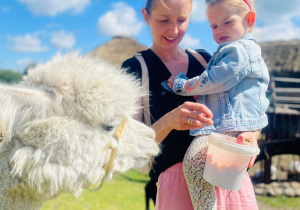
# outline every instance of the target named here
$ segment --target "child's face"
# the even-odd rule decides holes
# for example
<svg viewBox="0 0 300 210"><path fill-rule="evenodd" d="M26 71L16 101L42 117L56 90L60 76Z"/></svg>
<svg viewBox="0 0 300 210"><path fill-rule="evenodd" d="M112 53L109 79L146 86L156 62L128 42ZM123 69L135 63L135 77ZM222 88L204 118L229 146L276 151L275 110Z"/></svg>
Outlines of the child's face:
<svg viewBox="0 0 300 210"><path fill-rule="evenodd" d="M226 5L225 6L223 2L220 2L220 3L213 5L208 8L207 13L211 28L213 33L213 37L217 44L220 44L224 42L235 41L241 38L248 32L250 28L248 27L247 20L247 15L244 17L242 17L238 14L234 12L229 10Z"/></svg>

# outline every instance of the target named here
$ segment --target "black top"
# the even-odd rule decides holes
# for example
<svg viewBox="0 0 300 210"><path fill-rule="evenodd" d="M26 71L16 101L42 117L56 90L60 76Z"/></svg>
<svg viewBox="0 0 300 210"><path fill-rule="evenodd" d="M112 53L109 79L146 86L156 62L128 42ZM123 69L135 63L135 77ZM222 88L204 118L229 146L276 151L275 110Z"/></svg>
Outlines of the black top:
<svg viewBox="0 0 300 210"><path fill-rule="evenodd" d="M159 57L150 49L140 52L145 60L149 72L150 110L152 118L152 124L164 115L177 107L187 101L191 101L195 102L195 99L191 96L179 96L166 90L162 87L161 83L169 78L171 74ZM161 153L155 159L152 170L150 172L150 177L156 179L165 170L173 165L182 161L186 151L194 137L190 136L188 130L182 131L172 130L161 144ZM191 78L201 74L204 70L204 67L187 51L189 62L188 69L186 77ZM136 58L133 57L123 62L122 68L128 68L127 72L135 74L137 78L141 79L141 66L139 62ZM211 56L209 53L203 50L195 50L200 53L207 62L210 60Z"/></svg>

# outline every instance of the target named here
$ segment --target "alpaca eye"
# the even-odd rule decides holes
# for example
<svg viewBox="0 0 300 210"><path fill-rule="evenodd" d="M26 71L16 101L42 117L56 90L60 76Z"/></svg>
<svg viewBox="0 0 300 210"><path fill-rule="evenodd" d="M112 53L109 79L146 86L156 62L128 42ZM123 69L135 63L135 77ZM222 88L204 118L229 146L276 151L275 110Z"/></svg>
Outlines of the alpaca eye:
<svg viewBox="0 0 300 210"><path fill-rule="evenodd" d="M103 129L108 130L106 131L110 131L114 129L114 126L110 125L102 125Z"/></svg>

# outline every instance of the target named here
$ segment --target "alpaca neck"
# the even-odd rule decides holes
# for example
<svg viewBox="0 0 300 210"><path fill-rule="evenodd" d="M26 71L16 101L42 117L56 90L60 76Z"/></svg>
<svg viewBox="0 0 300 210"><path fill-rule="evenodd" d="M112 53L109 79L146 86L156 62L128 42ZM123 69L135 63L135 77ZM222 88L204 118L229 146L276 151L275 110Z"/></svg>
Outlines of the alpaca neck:
<svg viewBox="0 0 300 210"><path fill-rule="evenodd" d="M42 206L45 201L38 200L34 200L22 192L9 192L5 194L1 194L0 201L0 209L2 210L8 209L15 210L22 209L39 210ZM11 194L14 193L16 194Z"/></svg>
<svg viewBox="0 0 300 210"><path fill-rule="evenodd" d="M1 145L0 150L0 163L1 161L0 170L0 210L4 210L9 209L13 210L24 209L28 209L33 210L40 209L45 201L51 199L44 195L37 194L34 190L30 189L26 182L16 176L17 177L13 177L10 173L11 172L10 159L6 158L8 151L13 149L8 145Z"/></svg>

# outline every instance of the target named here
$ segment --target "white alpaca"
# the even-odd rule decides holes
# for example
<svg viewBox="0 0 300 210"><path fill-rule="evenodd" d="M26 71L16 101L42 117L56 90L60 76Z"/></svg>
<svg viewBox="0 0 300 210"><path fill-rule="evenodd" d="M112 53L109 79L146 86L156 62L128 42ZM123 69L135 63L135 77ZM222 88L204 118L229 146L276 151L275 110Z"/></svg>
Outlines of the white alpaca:
<svg viewBox="0 0 300 210"><path fill-rule="evenodd" d="M61 193L69 193L79 196L84 188L109 180L113 174L120 173L134 167L139 168L159 153L159 146L154 142L155 134L153 130L132 118L138 111L138 101L145 94L139 86L139 82L122 71L91 59L74 54L66 56L57 56L49 62L29 72L19 85L8 85L0 84L0 132L4 137L0 149L0 209L40 209L44 202L57 196Z"/></svg>

